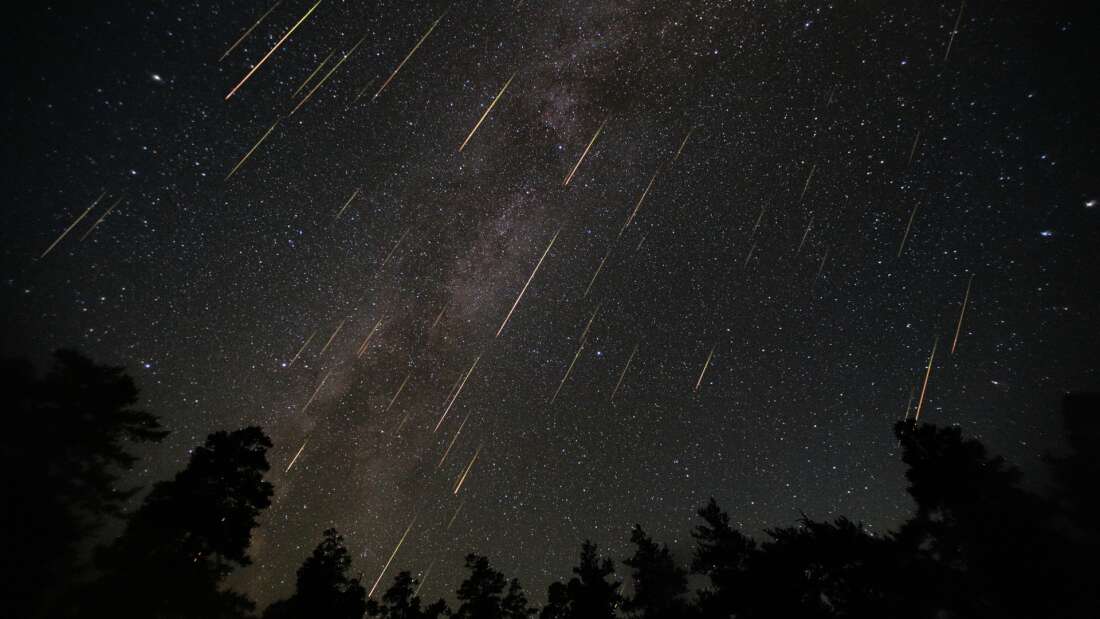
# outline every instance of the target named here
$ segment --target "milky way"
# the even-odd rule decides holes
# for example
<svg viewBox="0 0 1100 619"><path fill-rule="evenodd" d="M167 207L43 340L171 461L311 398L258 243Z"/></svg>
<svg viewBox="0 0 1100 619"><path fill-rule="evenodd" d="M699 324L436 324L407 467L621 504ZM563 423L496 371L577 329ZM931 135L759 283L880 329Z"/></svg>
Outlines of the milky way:
<svg viewBox="0 0 1100 619"><path fill-rule="evenodd" d="M891 427L922 394L921 420L959 426L1027 468L1056 443L1055 401L1062 391L1100 387L1096 354L1097 130L1091 110L1098 95L1086 45L1089 23L1047 8L946 3L578 2L320 2L297 0L274 2L177 2L125 7L35 8L5 52L22 63L6 96L8 200L3 231L5 351L43 359L53 347L76 346L99 360L126 365L173 436L148 452L137 477L146 484L171 474L209 431L259 423L271 436L275 501L253 539L254 564L234 575L234 584L265 603L289 592L296 568L330 525L344 534L365 582L373 582L401 543L387 574L433 568L421 594L443 596L461 581L461 555L478 550L541 597L550 579L565 575L585 537L623 558L631 526L638 522L687 561L695 510L712 495L747 530L845 514L885 531L910 511Z"/></svg>

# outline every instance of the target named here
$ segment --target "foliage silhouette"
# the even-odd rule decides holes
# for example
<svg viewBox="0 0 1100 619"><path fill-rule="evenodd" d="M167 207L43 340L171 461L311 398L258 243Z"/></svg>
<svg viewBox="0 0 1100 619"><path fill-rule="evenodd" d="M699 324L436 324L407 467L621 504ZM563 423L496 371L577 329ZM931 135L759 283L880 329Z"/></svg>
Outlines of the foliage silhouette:
<svg viewBox="0 0 1100 619"><path fill-rule="evenodd" d="M613 619L616 615L616 610L621 602L620 588L622 583L614 579L614 562L609 558L600 558L597 552L597 546L587 539L582 545L579 564L571 569L574 575L565 585L559 582L551 584L548 590L548 602L539 615L541 619Z"/></svg>
<svg viewBox="0 0 1100 619"><path fill-rule="evenodd" d="M681 617L686 613L687 605L685 598L687 594L687 571L676 564L667 546L653 541L643 530L640 525L635 525L631 535L631 541L635 546L635 552L632 557L624 560L624 564L632 568L633 596L625 600L623 607L632 616L644 619L660 619Z"/></svg>
<svg viewBox="0 0 1100 619"><path fill-rule="evenodd" d="M98 554L97 563L104 575L93 588L89 606L98 613L115 617L234 617L246 615L254 605L242 595L222 588L225 577L236 567L250 565L247 549L260 512L270 504L272 485L262 479L269 466L265 453L273 444L259 428L251 427L229 433L219 432L209 435L204 445L193 450L188 466L171 480L157 483L128 522L124 534Z"/></svg>
<svg viewBox="0 0 1100 619"><path fill-rule="evenodd" d="M344 545L344 541L334 528L323 531L323 540L297 571L296 591L289 599L273 603L264 613L264 619L290 619L298 617L324 617L328 619L360 619L367 608L366 593L359 580L348 577L352 559Z"/></svg>
<svg viewBox="0 0 1100 619"><path fill-rule="evenodd" d="M367 601L367 616L385 619L437 619L442 616L450 615L450 610L442 599L422 609L420 600L415 593L418 583L408 571L402 571L395 576L394 583L383 595L381 604L373 599Z"/></svg>
<svg viewBox="0 0 1100 619"><path fill-rule="evenodd" d="M470 553L465 559L465 567L470 570L470 574L460 585L456 593L460 604L453 616L463 619L522 619L535 614L537 610L530 608L525 595L517 579L507 580L503 574L491 568L486 557Z"/></svg>
<svg viewBox="0 0 1100 619"><path fill-rule="evenodd" d="M0 368L6 427L0 438L0 468L3 472L4 507L0 512L0 553L4 577L0 591L5 617L32 617L63 612L75 581L85 575L85 562L81 555L90 537L98 533L108 519L121 515L124 503L139 489L121 487L119 474L132 467L137 458L128 450L131 443L160 441L166 434L155 416L135 408L139 393L132 379L121 368L99 365L77 352L65 349L54 352L52 368L40 378L28 360L6 360Z"/></svg>

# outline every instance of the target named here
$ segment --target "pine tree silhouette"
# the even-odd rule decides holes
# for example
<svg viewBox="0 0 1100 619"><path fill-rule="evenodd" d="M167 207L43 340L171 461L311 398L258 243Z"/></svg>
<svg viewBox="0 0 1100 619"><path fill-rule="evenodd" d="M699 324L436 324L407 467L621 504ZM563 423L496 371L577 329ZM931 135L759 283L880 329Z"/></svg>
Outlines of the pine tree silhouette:
<svg viewBox="0 0 1100 619"><path fill-rule="evenodd" d="M269 466L265 453L272 443L259 428L251 427L229 433L219 432L209 435L204 445L193 450L188 466L171 480L157 483L131 518L120 538L100 552L96 561L104 576L93 588L88 604L99 616L157 618L201 616L211 618L244 616L251 612L253 604L242 595L222 588L226 576L236 567L250 565L247 549L260 512L269 505L273 486L262 479Z"/></svg>
<svg viewBox="0 0 1100 619"><path fill-rule="evenodd" d="M86 575L84 555L89 538L99 532L107 520L121 515L123 504L139 489L121 487L119 475L133 465L137 458L129 451L130 444L160 441L166 434L155 416L134 407L139 393L132 379L121 368L99 365L73 350L57 350L49 373L39 378L28 360L5 360L0 371L6 426L0 437L0 466L4 491L3 507L0 511L0 560L4 576L0 580L0 616L31 617L65 613L74 583Z"/></svg>
<svg viewBox="0 0 1100 619"><path fill-rule="evenodd" d="M269 606L263 615L264 619L294 619L300 617L323 617L327 619L361 619L367 607L365 590L357 579L350 578L351 557L344 545L344 539L331 527L323 532L323 539L298 570L295 593L287 600L276 602Z"/></svg>
<svg viewBox="0 0 1100 619"><path fill-rule="evenodd" d="M503 574L491 568L486 557L470 553L465 560L466 567L470 570L470 575L461 583L456 596L461 604L453 616L463 619L523 619L538 612L530 607L517 579L508 581Z"/></svg>
<svg viewBox="0 0 1100 619"><path fill-rule="evenodd" d="M676 564L667 546L655 543L643 530L640 525L635 525L631 535L631 541L635 546L635 553L631 558L624 560L624 564L632 568L633 596L624 602L624 609L632 616L642 619L669 619L682 617L687 611L688 606L684 598L687 594L687 571Z"/></svg>
<svg viewBox="0 0 1100 619"><path fill-rule="evenodd" d="M395 576L394 583L383 595L381 604L374 600L368 600L366 613L370 617L379 617L383 619L437 619L442 616L450 615L450 611L442 599L424 608L421 607L421 599L414 594L418 584L409 571L402 571Z"/></svg>
<svg viewBox="0 0 1100 619"><path fill-rule="evenodd" d="M548 588L548 602L540 614L540 619L613 619L621 602L619 591L622 582L609 578L614 576L614 562L608 558L600 558L597 552L597 546L587 539L582 545L579 564L572 569L574 576L566 584L554 583Z"/></svg>

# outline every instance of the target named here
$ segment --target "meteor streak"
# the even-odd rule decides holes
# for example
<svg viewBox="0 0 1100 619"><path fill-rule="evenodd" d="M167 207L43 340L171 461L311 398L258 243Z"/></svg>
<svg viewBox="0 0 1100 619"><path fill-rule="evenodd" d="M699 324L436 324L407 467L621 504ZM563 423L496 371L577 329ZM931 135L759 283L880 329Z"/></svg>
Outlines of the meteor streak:
<svg viewBox="0 0 1100 619"><path fill-rule="evenodd" d="M313 72L311 72L298 88L294 92L290 97L296 97L309 83L327 63L335 53L335 49L333 49L322 61Z"/></svg>
<svg viewBox="0 0 1100 619"><path fill-rule="evenodd" d="M622 232L631 224L639 210L660 171L660 167L654 173L638 201L634 209L620 230L619 235L621 238Z"/></svg>
<svg viewBox="0 0 1100 619"><path fill-rule="evenodd" d="M761 211L756 220L752 233L754 236L761 223L766 210L766 206L762 206Z"/></svg>
<svg viewBox="0 0 1100 619"><path fill-rule="evenodd" d="M261 22L283 2L279 0L270 8L250 27L233 43L219 59L219 62L223 60L257 27L258 27Z"/></svg>
<svg viewBox="0 0 1100 619"><path fill-rule="evenodd" d="M585 347L585 342L582 340L563 378L560 382L558 387L552 397L549 403L551 405L553 404L571 373L576 362Z"/></svg>
<svg viewBox="0 0 1100 619"><path fill-rule="evenodd" d="M689 130L679 147L671 163L675 163L678 159L682 152L685 146L695 129L695 126L692 126Z"/></svg>
<svg viewBox="0 0 1100 619"><path fill-rule="evenodd" d="M226 101L233 96L237 91L268 59L291 35L313 12L323 0L318 0L302 17L292 28L286 32L283 36L271 49L245 76L237 85L232 88L225 98Z"/></svg>
<svg viewBox="0 0 1100 619"><path fill-rule="evenodd" d="M427 568L422 576L419 580L416 588L413 594L414 597L418 596L420 590L430 574L436 561L432 561Z"/></svg>
<svg viewBox="0 0 1100 619"><path fill-rule="evenodd" d="M747 266L749 261L751 258L756 248L756 242L754 242L750 247L750 249L747 255L743 266Z"/></svg>
<svg viewBox="0 0 1100 619"><path fill-rule="evenodd" d="M316 398L319 393L327 381L332 372L331 368L325 375L322 380L306 403L301 409L300 414L304 414L310 405Z"/></svg>
<svg viewBox="0 0 1100 619"><path fill-rule="evenodd" d="M811 215L809 222L799 245L796 251L796 256L800 253L807 239L809 234L812 227L814 217L815 216Z"/></svg>
<svg viewBox="0 0 1100 619"><path fill-rule="evenodd" d="M372 329L368 334L360 347L357 352L357 358L361 358L366 351L370 341L375 333L382 323L381 317L372 328Z"/></svg>
<svg viewBox="0 0 1100 619"><path fill-rule="evenodd" d="M897 257L900 257L904 249L906 241L908 236L916 214L919 204L916 204L911 212L909 220L899 246Z"/></svg>
<svg viewBox="0 0 1100 619"><path fill-rule="evenodd" d="M610 254L611 250L610 247L607 253L600 262L598 267L593 276L582 298L586 298L603 267Z"/></svg>
<svg viewBox="0 0 1100 619"><path fill-rule="evenodd" d="M334 219L333 223L339 220L339 219L343 213L360 192L360 188L357 188L349 198L338 212Z"/></svg>
<svg viewBox="0 0 1100 619"><path fill-rule="evenodd" d="M316 329L304 343L288 364L288 368L293 366L298 359L302 353L312 340L316 333Z"/></svg>
<svg viewBox="0 0 1100 619"><path fill-rule="evenodd" d="M506 316L496 334L496 338L500 336L509 320L525 293L555 241L560 232L561 228L559 227L542 255L518 296L516 300Z"/></svg>
<svg viewBox="0 0 1100 619"><path fill-rule="evenodd" d="M81 236L79 240L82 241L94 231L97 227L123 200L124 196L120 196L110 206Z"/></svg>
<svg viewBox="0 0 1100 619"><path fill-rule="evenodd" d="M415 515L413 519L409 524L389 558L368 594L367 598L370 599L374 592L400 548L414 524L416 519Z"/></svg>
<svg viewBox="0 0 1100 619"><path fill-rule="evenodd" d="M590 328L602 305L602 304L596 306L596 308L593 313L586 325L578 341L583 345L586 341L587 335Z"/></svg>
<svg viewBox="0 0 1100 619"><path fill-rule="evenodd" d="M938 342L938 337L937 337L930 355L927 368L914 417L915 421L919 419L922 409L928 383Z"/></svg>
<svg viewBox="0 0 1100 619"><path fill-rule="evenodd" d="M481 355L478 355L471 367L464 376L450 400L444 412L432 432L437 432L453 405L460 395L468 379L476 367Z"/></svg>
<svg viewBox="0 0 1100 619"><path fill-rule="evenodd" d="M810 184L810 182L816 169L816 162L812 167L804 185L804 187L800 196L800 202L803 200L806 193Z"/></svg>
<svg viewBox="0 0 1100 619"><path fill-rule="evenodd" d="M296 462L304 450L308 443L309 438L306 438L303 444L292 459L284 472L284 473L288 473L293 466Z"/></svg>
<svg viewBox="0 0 1100 619"><path fill-rule="evenodd" d="M348 51L341 58L325 75L299 102L291 111L289 115L292 115L308 101L312 96L358 48L365 41L366 34Z"/></svg>
<svg viewBox="0 0 1100 619"><path fill-rule="evenodd" d="M711 349L709 354L702 369L696 384L694 388L694 392L698 393L703 379L713 356L716 345L716 343Z"/></svg>
<svg viewBox="0 0 1100 619"><path fill-rule="evenodd" d="M457 496L466 478L472 469L481 450L481 446L479 446L476 451L470 462L458 480L452 493Z"/></svg>
<svg viewBox="0 0 1100 619"><path fill-rule="evenodd" d="M908 159L907 166L911 165L915 155L920 137L921 132L918 130L914 139Z"/></svg>
<svg viewBox="0 0 1100 619"><path fill-rule="evenodd" d="M950 35L944 58L945 63L948 60L955 36L957 35L959 27L961 23L961 18L965 5L965 0L962 0L954 27L950 34Z"/></svg>
<svg viewBox="0 0 1100 619"><path fill-rule="evenodd" d="M449 521L445 530L449 530L457 518L463 506L465 501L465 496L460 502L452 516L452 517Z"/></svg>
<svg viewBox="0 0 1100 619"><path fill-rule="evenodd" d="M393 405L405 387L408 380L411 375L411 372L409 372L404 379L399 387L397 391L391 399L386 408L383 414L387 413Z"/></svg>
<svg viewBox="0 0 1100 619"><path fill-rule="evenodd" d="M380 267L380 268L385 266L393 255L397 250L411 229L411 227L406 229L406 230L402 235L386 257Z"/></svg>
<svg viewBox="0 0 1100 619"><path fill-rule="evenodd" d="M441 309L432 324L430 329L434 329L438 324L442 318L446 309L446 303Z"/></svg>
<svg viewBox="0 0 1100 619"><path fill-rule="evenodd" d="M956 330L951 349L951 354L954 354L960 334L963 321L973 279L973 274L971 274L968 283L964 297Z"/></svg>
<svg viewBox="0 0 1100 619"><path fill-rule="evenodd" d="M596 141L598 137L609 120L610 116L608 116L599 127L582 153L577 162L563 181L563 186L568 186L581 164Z"/></svg>
<svg viewBox="0 0 1100 619"><path fill-rule="evenodd" d="M445 11L430 27L407 55L399 64L390 76L385 81L372 98L372 101L376 99L393 79L431 33L445 15Z"/></svg>
<svg viewBox="0 0 1100 619"><path fill-rule="evenodd" d="M472 411L466 415L448 446L442 456L437 466L437 470L441 467L447 456L456 442L466 422L472 413Z"/></svg>
<svg viewBox="0 0 1100 619"><path fill-rule="evenodd" d="M473 136L500 99L511 82L515 75L515 72L509 78L480 118L477 123L459 147L457 151L461 152Z"/></svg>
<svg viewBox="0 0 1100 619"><path fill-rule="evenodd" d="M331 344L345 323L347 319L341 321L319 353L319 356L324 354Z"/></svg>
<svg viewBox="0 0 1100 619"><path fill-rule="evenodd" d="M79 222L85 218L88 214L102 199L107 194L104 192L80 215L72 222L50 246L40 255L39 259L43 258L54 249L54 248Z"/></svg>
<svg viewBox="0 0 1100 619"><path fill-rule="evenodd" d="M255 144L241 159L231 170L224 180L228 181L238 170L252 155L267 138L272 132L280 121L277 119L273 124L261 137Z"/></svg>
<svg viewBox="0 0 1100 619"><path fill-rule="evenodd" d="M612 401L624 379L626 374L637 351L639 344L636 343L624 367L609 399L609 402Z"/></svg>

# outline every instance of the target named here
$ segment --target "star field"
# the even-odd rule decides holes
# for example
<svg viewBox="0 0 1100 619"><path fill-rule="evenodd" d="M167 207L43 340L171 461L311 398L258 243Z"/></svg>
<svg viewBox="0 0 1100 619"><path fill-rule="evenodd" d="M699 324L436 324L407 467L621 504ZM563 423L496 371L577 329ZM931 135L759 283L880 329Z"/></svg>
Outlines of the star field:
<svg viewBox="0 0 1100 619"><path fill-rule="evenodd" d="M285 0L222 59L218 58L275 2L184 2L34 7L7 44L14 84L5 94L8 205L1 236L6 351L42 359L57 346L75 346L100 361L125 365L143 390L143 402L174 434L147 452L135 476L145 485L172 474L208 432L258 423L270 436L274 501L252 541L253 564L232 578L262 605L289 592L295 570L329 525L341 530L369 587L412 522L385 581L401 569L432 570L421 594L435 599L458 586L464 553L481 552L540 599L548 583L573 565L580 542L589 537L620 559L636 522L686 560L696 510L712 495L748 533L809 517L852 516L883 532L910 514L892 423L915 410L934 343L936 347L921 419L957 425L1028 470L1058 442L1057 398L1065 391L1100 388L1097 353L1097 95L1087 17L1036 4L933 3L597 2L322 2L230 98L225 96L315 3ZM49 253L41 254L101 193L106 195Z"/></svg>

